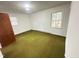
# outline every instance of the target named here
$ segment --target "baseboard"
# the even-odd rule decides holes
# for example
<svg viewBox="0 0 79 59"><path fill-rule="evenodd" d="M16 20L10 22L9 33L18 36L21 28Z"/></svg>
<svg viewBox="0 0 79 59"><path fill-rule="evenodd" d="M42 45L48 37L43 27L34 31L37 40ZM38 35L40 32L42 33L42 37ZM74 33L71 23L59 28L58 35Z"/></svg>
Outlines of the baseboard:
<svg viewBox="0 0 79 59"><path fill-rule="evenodd" d="M32 30L33 29L31 29L17 34L14 35L17 36L26 32L28 32Z"/></svg>
<svg viewBox="0 0 79 59"><path fill-rule="evenodd" d="M66 57L66 55L64 54L65 59Z"/></svg>
<svg viewBox="0 0 79 59"><path fill-rule="evenodd" d="M66 37L66 36L59 35L48 32L47 31L37 30L32 29L32 30L42 32L55 35L59 36Z"/></svg>
<svg viewBox="0 0 79 59"><path fill-rule="evenodd" d="M26 31L25 31L15 35L16 36L17 36L24 33L31 31L36 31L45 33L52 34L52 33L46 31L38 30L31 29ZM54 34L52 35L55 35L65 37L65 36Z"/></svg>

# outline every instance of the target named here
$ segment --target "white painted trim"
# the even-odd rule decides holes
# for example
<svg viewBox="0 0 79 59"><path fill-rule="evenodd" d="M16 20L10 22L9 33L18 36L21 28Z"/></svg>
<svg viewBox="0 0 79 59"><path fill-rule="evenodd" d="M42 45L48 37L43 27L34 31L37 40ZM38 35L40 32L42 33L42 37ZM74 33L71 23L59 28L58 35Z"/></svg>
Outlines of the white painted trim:
<svg viewBox="0 0 79 59"><path fill-rule="evenodd" d="M38 31L48 33L60 36L63 36L61 35L55 34L50 32L39 30L35 30ZM34 30L36 29L31 29ZM64 35L63 37L65 37Z"/></svg>
<svg viewBox="0 0 79 59"><path fill-rule="evenodd" d="M26 32L31 30L33 29L28 29L30 30L19 32L19 33L15 33L15 35L21 34L21 33Z"/></svg>

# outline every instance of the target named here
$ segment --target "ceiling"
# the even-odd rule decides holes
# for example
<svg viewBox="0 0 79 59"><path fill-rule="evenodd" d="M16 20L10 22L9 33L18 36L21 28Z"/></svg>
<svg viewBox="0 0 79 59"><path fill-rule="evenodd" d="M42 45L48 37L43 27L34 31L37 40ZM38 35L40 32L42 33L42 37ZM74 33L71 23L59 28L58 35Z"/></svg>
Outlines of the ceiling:
<svg viewBox="0 0 79 59"><path fill-rule="evenodd" d="M0 11L10 12L19 13L25 13L29 14L33 13L46 9L51 8L55 6L63 4L70 3L70 1L0 1ZM30 11L26 11L24 6L26 5L24 4L30 4L32 7Z"/></svg>

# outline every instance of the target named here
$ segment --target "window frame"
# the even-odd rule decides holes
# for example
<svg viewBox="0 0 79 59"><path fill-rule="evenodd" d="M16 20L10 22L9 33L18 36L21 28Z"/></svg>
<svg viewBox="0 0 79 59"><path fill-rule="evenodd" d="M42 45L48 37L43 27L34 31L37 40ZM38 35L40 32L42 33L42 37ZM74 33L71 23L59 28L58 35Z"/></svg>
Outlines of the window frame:
<svg viewBox="0 0 79 59"><path fill-rule="evenodd" d="M51 13L51 17L50 26L52 28L62 29L63 27L63 11L62 10L60 11L55 11ZM59 12L62 12L62 16L61 23L61 27L53 27L52 24L53 19L52 18L52 14L57 13Z"/></svg>
<svg viewBox="0 0 79 59"><path fill-rule="evenodd" d="M17 26L18 24L17 18L15 16L10 16L10 18L9 16L10 20L12 26ZM15 22L11 22L13 21L17 21ZM15 20L13 20L13 19L14 19ZM15 24L14 25L14 23L15 23Z"/></svg>

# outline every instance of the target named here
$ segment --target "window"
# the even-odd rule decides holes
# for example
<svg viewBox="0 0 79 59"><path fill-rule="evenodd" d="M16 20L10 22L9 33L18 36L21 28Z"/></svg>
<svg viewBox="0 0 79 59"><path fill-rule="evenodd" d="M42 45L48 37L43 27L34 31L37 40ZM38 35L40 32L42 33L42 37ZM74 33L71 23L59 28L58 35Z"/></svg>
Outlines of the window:
<svg viewBox="0 0 79 59"><path fill-rule="evenodd" d="M62 12L54 12L56 13L52 13L52 20L51 27L57 28L61 28L62 26Z"/></svg>
<svg viewBox="0 0 79 59"><path fill-rule="evenodd" d="M17 20L17 18L15 17L10 17L10 19L12 26L18 25Z"/></svg>

